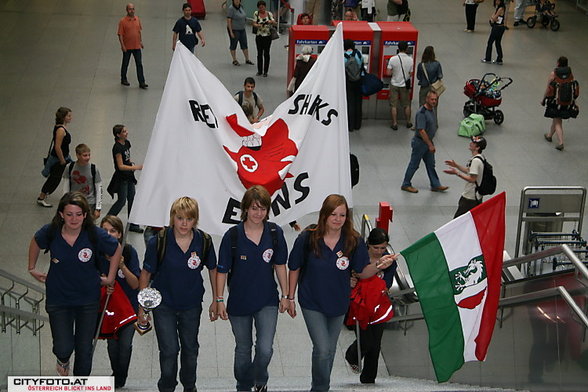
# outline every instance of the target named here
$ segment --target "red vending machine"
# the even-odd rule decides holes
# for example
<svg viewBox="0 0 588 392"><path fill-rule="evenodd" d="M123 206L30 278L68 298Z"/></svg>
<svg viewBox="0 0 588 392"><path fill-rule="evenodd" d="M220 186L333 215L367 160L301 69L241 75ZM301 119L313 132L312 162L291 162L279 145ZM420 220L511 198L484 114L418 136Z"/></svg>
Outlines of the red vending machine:
<svg viewBox="0 0 588 392"><path fill-rule="evenodd" d="M387 70L387 65L390 58L398 53L398 43L401 41L408 41L408 47L407 54L413 57L415 66L419 62L416 56L417 52L418 30L409 22L377 22L380 28L379 53L380 64L378 64L379 74L384 82L384 88L377 94L378 100L376 112L376 118L390 118L389 104L388 103L390 91L389 86L390 80L390 76ZM415 86L415 67L413 69L412 85ZM404 112L399 110L399 115Z"/></svg>
<svg viewBox="0 0 588 392"><path fill-rule="evenodd" d="M302 53L302 47L307 45L313 48L313 56L318 56L324 49L333 31L330 31L329 27L324 25L294 25L290 27L289 40L288 63L288 75L285 88L291 79L294 71L296 56Z"/></svg>

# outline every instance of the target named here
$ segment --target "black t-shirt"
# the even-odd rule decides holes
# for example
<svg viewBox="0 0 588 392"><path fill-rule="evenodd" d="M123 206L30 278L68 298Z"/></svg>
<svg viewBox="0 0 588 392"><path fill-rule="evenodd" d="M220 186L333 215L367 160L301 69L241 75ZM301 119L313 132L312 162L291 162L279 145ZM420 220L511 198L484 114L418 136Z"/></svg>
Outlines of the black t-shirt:
<svg viewBox="0 0 588 392"><path fill-rule="evenodd" d="M196 33L201 31L201 27L197 19L193 17L188 20L182 17L176 23L172 31L179 34L179 39L185 47L192 51L194 47L198 44L198 40L196 36Z"/></svg>
<svg viewBox="0 0 588 392"><path fill-rule="evenodd" d="M116 157L117 154L120 154L122 157L123 164L129 166L133 166L130 156L130 150L131 146L130 141L126 140L124 145L118 142L115 142L113 147L112 152L114 163L115 172L119 175L126 179L134 179L134 175L133 171L126 171L128 170L121 171L118 167Z"/></svg>

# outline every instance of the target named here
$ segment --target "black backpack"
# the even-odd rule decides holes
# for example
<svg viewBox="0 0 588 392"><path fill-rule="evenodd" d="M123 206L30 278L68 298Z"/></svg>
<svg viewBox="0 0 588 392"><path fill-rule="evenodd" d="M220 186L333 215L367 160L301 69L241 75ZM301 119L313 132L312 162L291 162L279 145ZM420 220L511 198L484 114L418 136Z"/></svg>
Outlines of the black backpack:
<svg viewBox="0 0 588 392"><path fill-rule="evenodd" d="M354 50L352 54L350 55L346 53L344 55L347 60L345 64L345 72L347 80L352 81L357 81L361 79L362 73L362 65L357 60L356 56L357 50Z"/></svg>
<svg viewBox="0 0 588 392"><path fill-rule="evenodd" d="M238 103L241 107L243 105L244 97L244 90L243 92L242 90L237 93L238 97ZM254 103L255 101L255 106L258 106L258 98L257 94L253 91Z"/></svg>
<svg viewBox="0 0 588 392"><path fill-rule="evenodd" d="M483 174L481 183L478 185L476 182L476 192L482 196L489 195L493 194L496 190L497 182L496 178L493 173L493 168L491 164L487 160L480 156L476 156L473 158L479 158L483 163Z"/></svg>
<svg viewBox="0 0 588 392"><path fill-rule="evenodd" d="M233 269L236 265L237 255L237 245L238 237L237 226L234 226L229 229L230 242L231 246L231 257L233 262L233 266L227 275L227 288L230 284ZM272 240L272 246L274 253L278 246L277 228L277 224L272 222L268 222L269 227ZM273 259L273 253L272 256Z"/></svg>
<svg viewBox="0 0 588 392"><path fill-rule="evenodd" d="M157 262L157 272L159 272L166 251L167 231L168 227L163 227L157 234L156 240L157 240L156 246ZM199 229L196 230L201 234L202 240L202 256L201 260L203 261L208 259L209 252L212 245L212 241L211 236L207 233ZM152 276L153 279L153 273Z"/></svg>

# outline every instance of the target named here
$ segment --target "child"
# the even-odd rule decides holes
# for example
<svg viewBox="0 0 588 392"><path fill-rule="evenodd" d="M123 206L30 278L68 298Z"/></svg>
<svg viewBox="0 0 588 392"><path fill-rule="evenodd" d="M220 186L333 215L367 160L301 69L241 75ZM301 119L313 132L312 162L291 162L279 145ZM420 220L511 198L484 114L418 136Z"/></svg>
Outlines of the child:
<svg viewBox="0 0 588 392"><path fill-rule="evenodd" d="M234 95L234 99L238 102L241 107L245 103L249 103L253 109L254 114L253 116L254 122L258 122L262 117L264 110L263 101L259 95L254 92L255 86L255 80L251 77L247 77L244 82L244 90L239 91L238 93Z"/></svg>
<svg viewBox="0 0 588 392"><path fill-rule="evenodd" d="M90 164L91 154L90 148L84 144L78 144L75 149L77 161L69 163L64 172L62 177L66 180L64 183L64 193L77 191L82 193L86 198L92 212L94 219L99 219L102 205L102 183L100 173L94 164Z"/></svg>

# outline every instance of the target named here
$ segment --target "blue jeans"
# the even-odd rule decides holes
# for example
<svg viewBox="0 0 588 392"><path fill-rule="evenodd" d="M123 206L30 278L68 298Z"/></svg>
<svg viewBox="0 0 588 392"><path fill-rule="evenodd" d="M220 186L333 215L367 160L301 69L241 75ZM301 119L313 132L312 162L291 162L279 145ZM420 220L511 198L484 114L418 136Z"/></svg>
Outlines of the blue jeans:
<svg viewBox="0 0 588 392"><path fill-rule="evenodd" d="M46 310L49 316L51 331L53 342L53 353L59 360L64 363L68 362L75 349L75 360L73 371L73 376L89 376L92 368L92 343L96 329L98 317L99 303L92 304L74 307L64 307L47 305Z"/></svg>
<svg viewBox="0 0 588 392"><path fill-rule="evenodd" d="M234 375L237 381L236 387L238 391L250 391L253 386L261 386L266 385L269 377L267 370L273 354L273 342L276 329L278 310L277 306L266 306L254 314L245 316L229 316L236 344L235 348L234 363ZM253 323L255 323L256 336L255 347L255 354L252 361L252 351L253 341L252 332Z"/></svg>
<svg viewBox="0 0 588 392"><path fill-rule="evenodd" d="M130 61L131 54L133 56L135 61L137 77L140 84L144 84L145 80L143 72L142 59L142 53L141 49L131 49L123 52L123 56L121 68L121 81L127 81L127 71Z"/></svg>
<svg viewBox="0 0 588 392"><path fill-rule="evenodd" d="M441 186L440 181L435 169L435 154L429 151L427 144L421 139L415 136L411 142L412 151L410 161L406 171L402 185L404 187L411 186L411 180L419 166L421 158L425 164L425 165L430 182L431 189Z"/></svg>
<svg viewBox="0 0 588 392"><path fill-rule="evenodd" d="M177 384L178 363L177 358L180 352L180 381L185 389L195 389L196 381L197 358L199 349L198 336L202 306L183 311L177 311L161 304L153 312L156 336L158 341L160 368L161 375L157 385L160 392L173 392Z"/></svg>
<svg viewBox="0 0 588 392"><path fill-rule="evenodd" d="M111 207L107 215L117 215L121 211L125 204L125 202L128 202L128 214L130 217L131 210L135 195L135 182L128 180L122 180L119 189L117 193L117 200Z"/></svg>
<svg viewBox="0 0 588 392"><path fill-rule="evenodd" d="M131 323L124 326L117 331L117 339L108 339L107 341L108 353L114 378L115 376L115 386L124 386L128 375L128 371L132 352L132 342L135 331L135 329L132 323Z"/></svg>
<svg viewBox="0 0 588 392"><path fill-rule="evenodd" d="M336 352L338 339L343 323L344 315L333 317L328 317L320 312L302 308L302 312L313 345L312 358L312 377L311 392L318 392L329 391L330 387L330 377Z"/></svg>

